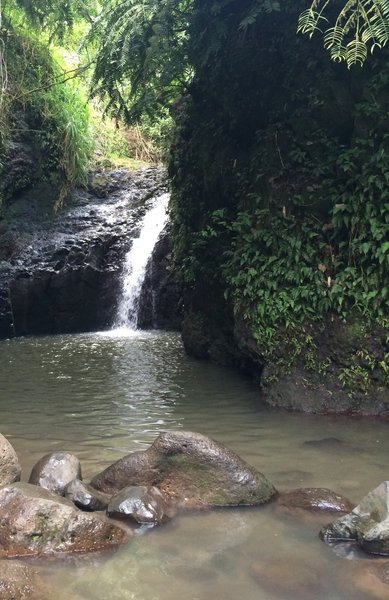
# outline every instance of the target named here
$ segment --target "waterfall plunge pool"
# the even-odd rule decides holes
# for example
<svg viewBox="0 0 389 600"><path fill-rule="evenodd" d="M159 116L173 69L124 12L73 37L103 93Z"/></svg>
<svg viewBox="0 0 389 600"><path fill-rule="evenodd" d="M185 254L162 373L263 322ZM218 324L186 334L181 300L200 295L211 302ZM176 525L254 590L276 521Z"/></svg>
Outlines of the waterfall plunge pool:
<svg viewBox="0 0 389 600"><path fill-rule="evenodd" d="M261 404L258 390L252 383L225 369L191 359L185 355L178 334L117 331L98 334L13 339L0 342L0 430L15 447L23 467L22 479L27 481L32 465L44 454L57 450L74 452L81 460L85 480L128 452L148 447L160 431L179 428L200 432L224 443L267 476L279 490L301 487L327 487L344 494L356 502L387 477L387 459L389 448L388 423L377 419L354 419L332 416L319 417L272 411ZM372 560L363 554L351 561L338 555L317 538L323 520L297 518L276 512L273 504L266 507L218 510L181 515L166 526L138 535L115 553L56 558L34 561L48 582L60 591L63 600L246 600L304 600L361 600L375 597L354 588L353 580ZM296 560L304 564L310 572L308 586L297 585L282 595L277 581L291 576ZM252 567L256 564L278 565L273 585L252 578Z"/></svg>

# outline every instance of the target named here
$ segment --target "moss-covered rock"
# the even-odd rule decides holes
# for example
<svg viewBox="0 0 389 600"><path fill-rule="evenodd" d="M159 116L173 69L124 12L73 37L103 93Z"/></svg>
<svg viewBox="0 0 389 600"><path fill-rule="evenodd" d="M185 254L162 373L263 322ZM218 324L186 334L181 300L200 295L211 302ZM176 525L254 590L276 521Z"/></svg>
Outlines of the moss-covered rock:
<svg viewBox="0 0 389 600"><path fill-rule="evenodd" d="M161 433L148 450L127 455L94 477L91 482L92 487L106 493L114 493L128 486L155 486L184 508L200 508L220 506L259 505L270 501L277 491L263 474L247 464L232 451L220 444L198 433L178 431Z"/></svg>

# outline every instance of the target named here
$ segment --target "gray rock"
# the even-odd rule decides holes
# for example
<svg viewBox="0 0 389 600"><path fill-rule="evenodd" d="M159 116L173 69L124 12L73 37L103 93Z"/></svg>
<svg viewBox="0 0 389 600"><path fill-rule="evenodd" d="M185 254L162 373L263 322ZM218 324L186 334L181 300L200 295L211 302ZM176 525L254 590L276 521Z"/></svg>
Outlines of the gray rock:
<svg viewBox="0 0 389 600"><path fill-rule="evenodd" d="M81 467L78 458L73 454L66 452L55 452L46 455L36 463L31 472L29 483L36 485L56 493L63 495L66 487L69 483L75 479L81 479Z"/></svg>
<svg viewBox="0 0 389 600"><path fill-rule="evenodd" d="M64 491L64 496L73 502L80 509L88 511L102 511L106 509L109 502L109 498L105 497L89 486L77 479L73 479L66 487Z"/></svg>
<svg viewBox="0 0 389 600"><path fill-rule="evenodd" d="M156 487L134 486L130 486L125 488L115 496L111 500L108 506L107 513L110 517L124 517L141 524L145 523L159 525L171 519L175 515L175 510L171 500Z"/></svg>
<svg viewBox="0 0 389 600"><path fill-rule="evenodd" d="M60 497L40 487L23 483L16 483L0 489L0 558L50 554L62 552L80 552L93 551L116 545L125 540L129 533L103 516L80 511L68 500Z"/></svg>
<svg viewBox="0 0 389 600"><path fill-rule="evenodd" d="M321 538L326 542L356 540L363 549L370 553L384 555L389 555L389 481L385 481L364 498L359 505L354 508L352 512L330 524L323 528L320 533Z"/></svg>
<svg viewBox="0 0 389 600"><path fill-rule="evenodd" d="M0 433L0 487L6 485L13 483L20 480L21 468L15 450L5 437Z"/></svg>
<svg viewBox="0 0 389 600"><path fill-rule="evenodd" d="M249 465L233 452L222 445L198 433L178 431L161 433L149 449L143 452L136 452L121 459L93 478L90 484L97 490L108 493L114 493L131 485L155 486L183 507L196 508L215 506L258 505L269 501L277 492L265 476Z"/></svg>

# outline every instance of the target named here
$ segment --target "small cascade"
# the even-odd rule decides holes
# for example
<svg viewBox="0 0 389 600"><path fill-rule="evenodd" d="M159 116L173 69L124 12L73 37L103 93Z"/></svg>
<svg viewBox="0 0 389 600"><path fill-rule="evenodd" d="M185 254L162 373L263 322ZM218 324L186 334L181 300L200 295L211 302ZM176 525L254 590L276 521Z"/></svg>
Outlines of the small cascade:
<svg viewBox="0 0 389 600"><path fill-rule="evenodd" d="M115 323L115 328L135 330L137 326L139 304L139 300L146 273L146 269L148 261L158 240L159 236L168 220L167 211L167 207L169 199L169 194L165 193L157 198L152 209L147 212L142 222L139 238L134 238L130 251L126 254L122 276L122 290Z"/></svg>

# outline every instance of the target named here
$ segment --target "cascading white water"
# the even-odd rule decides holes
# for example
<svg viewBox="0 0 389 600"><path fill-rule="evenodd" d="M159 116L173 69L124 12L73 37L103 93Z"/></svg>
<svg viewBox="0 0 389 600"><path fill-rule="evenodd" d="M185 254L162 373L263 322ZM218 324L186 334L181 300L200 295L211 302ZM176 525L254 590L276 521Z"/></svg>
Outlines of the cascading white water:
<svg viewBox="0 0 389 600"><path fill-rule="evenodd" d="M169 194L165 193L157 198L152 209L147 212L142 222L139 237L134 239L130 250L126 255L122 277L122 293L119 302L115 328L121 329L125 328L133 330L137 328L137 320L139 304L139 299L146 272L147 263L153 251L155 245L168 219L166 210L169 198Z"/></svg>

